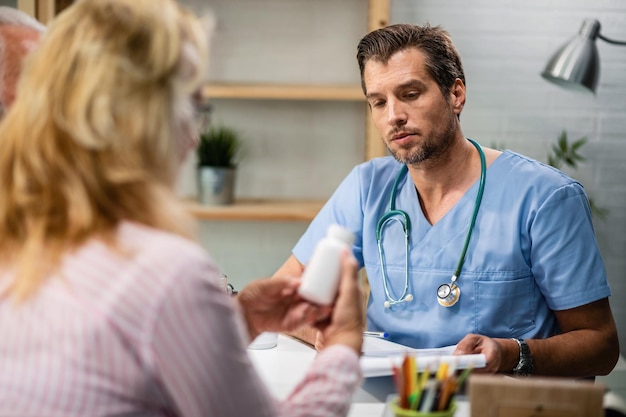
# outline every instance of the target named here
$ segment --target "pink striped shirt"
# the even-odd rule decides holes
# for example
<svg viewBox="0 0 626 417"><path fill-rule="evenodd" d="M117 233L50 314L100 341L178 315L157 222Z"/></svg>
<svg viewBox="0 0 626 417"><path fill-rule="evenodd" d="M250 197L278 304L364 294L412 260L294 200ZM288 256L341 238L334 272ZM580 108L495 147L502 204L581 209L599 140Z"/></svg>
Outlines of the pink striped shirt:
<svg viewBox="0 0 626 417"><path fill-rule="evenodd" d="M216 280L217 268L204 250L189 240L134 224L123 224L117 233L124 252L114 252L99 242L91 242L75 253L66 257L58 275L48 280L38 292L24 304L18 305L5 298L0 298L0 416L190 416L341 416L348 412L351 396L361 379L357 355L347 347L335 346L321 352L302 382L285 401L279 402L273 399L257 374L246 352L246 341L241 330L241 319L232 300L223 293ZM3 276L0 280L0 290L8 285L11 277Z"/></svg>

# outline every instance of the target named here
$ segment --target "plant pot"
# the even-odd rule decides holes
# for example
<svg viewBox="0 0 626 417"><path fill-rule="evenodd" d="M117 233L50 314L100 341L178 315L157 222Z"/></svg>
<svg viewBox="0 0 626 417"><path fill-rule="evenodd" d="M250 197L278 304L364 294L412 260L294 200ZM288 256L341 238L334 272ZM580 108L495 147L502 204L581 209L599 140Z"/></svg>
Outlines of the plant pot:
<svg viewBox="0 0 626 417"><path fill-rule="evenodd" d="M234 190L236 170L234 168L220 167L209 167L203 166L198 168L197 174L198 182L198 198L200 203L206 205L226 205L233 204L234 200Z"/></svg>

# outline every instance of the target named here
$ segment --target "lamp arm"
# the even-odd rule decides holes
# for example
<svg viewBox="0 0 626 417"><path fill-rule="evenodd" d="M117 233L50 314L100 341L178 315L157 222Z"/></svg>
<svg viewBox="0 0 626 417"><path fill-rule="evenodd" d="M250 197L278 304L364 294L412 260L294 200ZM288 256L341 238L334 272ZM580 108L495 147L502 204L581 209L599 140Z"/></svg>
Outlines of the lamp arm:
<svg viewBox="0 0 626 417"><path fill-rule="evenodd" d="M598 32L598 37L608 43L618 45L622 45L626 46L626 41L620 41L612 40L606 37L599 33Z"/></svg>

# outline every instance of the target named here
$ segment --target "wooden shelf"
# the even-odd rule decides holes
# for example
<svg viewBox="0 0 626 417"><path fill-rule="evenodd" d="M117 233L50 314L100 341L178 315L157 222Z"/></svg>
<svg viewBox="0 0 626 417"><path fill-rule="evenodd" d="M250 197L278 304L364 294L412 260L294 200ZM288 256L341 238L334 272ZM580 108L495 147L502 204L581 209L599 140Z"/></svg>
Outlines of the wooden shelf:
<svg viewBox="0 0 626 417"><path fill-rule="evenodd" d="M192 215L198 219L204 220L261 221L279 221L283 222L292 221L311 221L323 206L324 201L304 200L264 200L257 199L253 200L237 200L234 205L218 206L210 206L202 205L195 201L187 201L186 204L189 211Z"/></svg>
<svg viewBox="0 0 626 417"><path fill-rule="evenodd" d="M298 100L309 100L352 101L366 101L359 85L314 85L292 84L261 84L209 83L203 89L203 94L209 98L246 99Z"/></svg>

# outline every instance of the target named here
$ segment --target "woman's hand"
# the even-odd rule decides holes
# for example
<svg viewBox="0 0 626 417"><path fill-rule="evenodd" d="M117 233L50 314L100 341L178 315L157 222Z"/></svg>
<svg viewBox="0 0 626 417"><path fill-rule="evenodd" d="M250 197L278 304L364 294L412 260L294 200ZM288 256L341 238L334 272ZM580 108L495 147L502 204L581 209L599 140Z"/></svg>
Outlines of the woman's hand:
<svg viewBox="0 0 626 417"><path fill-rule="evenodd" d="M256 280L247 285L238 295L237 299L240 305L247 324L251 340L263 331L290 332L304 325L310 325L329 315L330 307L317 306L302 299L297 293L300 282L299 278L274 277Z"/></svg>

